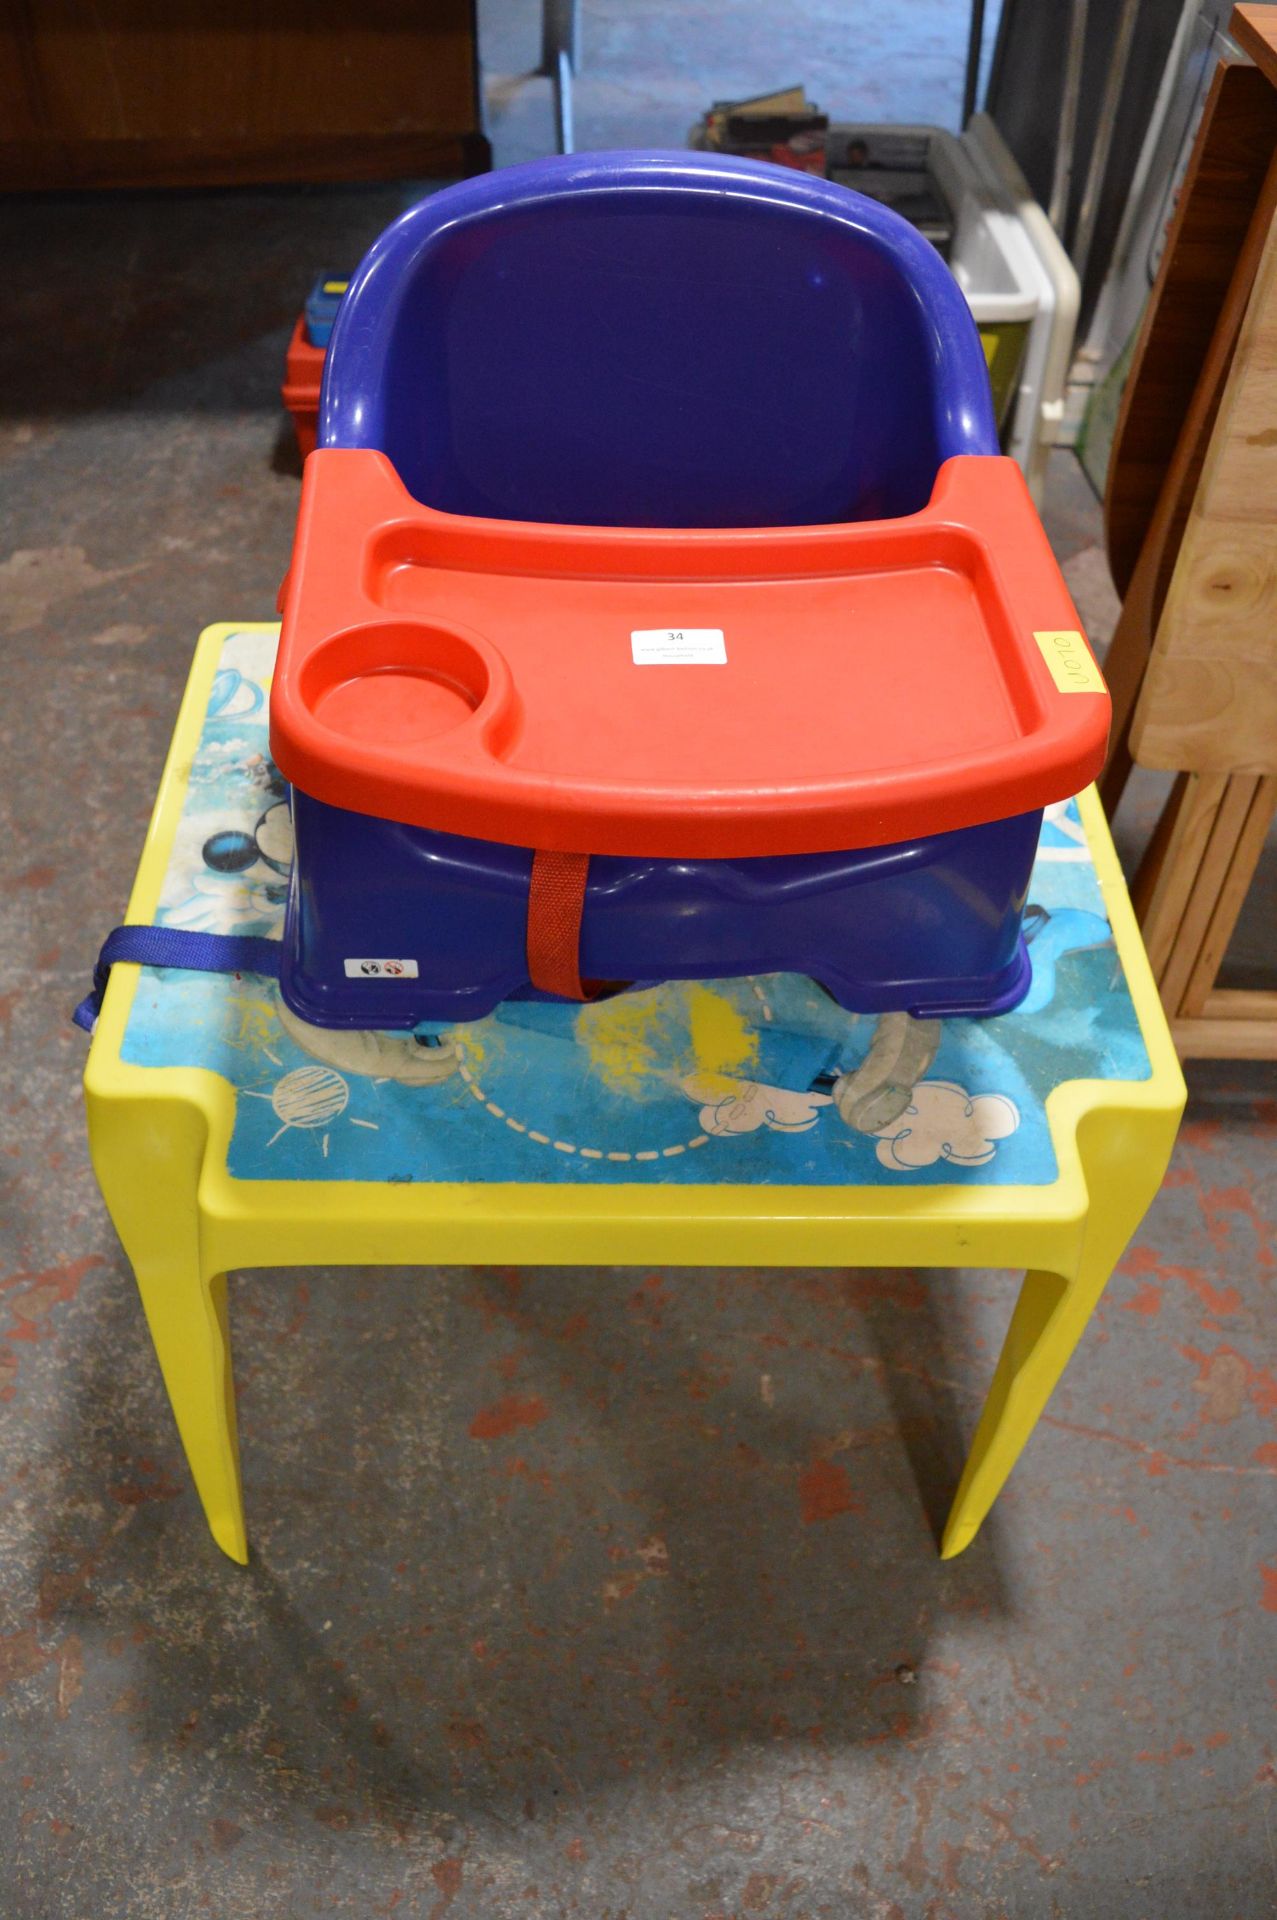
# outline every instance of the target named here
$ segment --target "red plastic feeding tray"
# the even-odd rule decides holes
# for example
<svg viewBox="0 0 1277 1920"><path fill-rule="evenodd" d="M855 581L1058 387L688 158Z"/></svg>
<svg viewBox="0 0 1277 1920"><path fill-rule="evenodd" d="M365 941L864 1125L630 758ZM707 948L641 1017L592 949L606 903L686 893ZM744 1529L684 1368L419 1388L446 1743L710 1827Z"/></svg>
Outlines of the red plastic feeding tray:
<svg viewBox="0 0 1277 1920"><path fill-rule="evenodd" d="M1097 774L1105 751L1110 704L1018 468L1000 456L957 456L943 465L926 509L895 520L757 530L641 530L520 523L447 515L419 505L378 451L322 449L308 461L272 705L272 747L282 773L306 794L337 807L479 839L539 849L686 859L813 853L882 845L1023 813L1073 793Z"/></svg>

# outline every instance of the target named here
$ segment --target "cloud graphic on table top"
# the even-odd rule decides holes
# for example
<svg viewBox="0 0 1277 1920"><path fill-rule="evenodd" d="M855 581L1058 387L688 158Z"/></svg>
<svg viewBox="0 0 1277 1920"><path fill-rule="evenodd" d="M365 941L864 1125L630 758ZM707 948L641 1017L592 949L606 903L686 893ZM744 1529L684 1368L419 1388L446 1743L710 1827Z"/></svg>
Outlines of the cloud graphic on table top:
<svg viewBox="0 0 1277 1920"><path fill-rule="evenodd" d="M911 1103L898 1119L876 1132L878 1159L883 1166L894 1171L918 1170L944 1160L961 1167L978 1167L993 1159L998 1141L1011 1136L1021 1124L1016 1104L1002 1094L970 1095L963 1086L945 1081L924 1081L915 1086Z"/></svg>
<svg viewBox="0 0 1277 1920"><path fill-rule="evenodd" d="M748 1133L764 1127L772 1131L788 1133L805 1132L817 1124L820 1109L832 1103L828 1094L780 1088L757 1082L742 1081L717 1073L689 1074L680 1083L688 1098L701 1104L700 1123L705 1133L718 1137Z"/></svg>

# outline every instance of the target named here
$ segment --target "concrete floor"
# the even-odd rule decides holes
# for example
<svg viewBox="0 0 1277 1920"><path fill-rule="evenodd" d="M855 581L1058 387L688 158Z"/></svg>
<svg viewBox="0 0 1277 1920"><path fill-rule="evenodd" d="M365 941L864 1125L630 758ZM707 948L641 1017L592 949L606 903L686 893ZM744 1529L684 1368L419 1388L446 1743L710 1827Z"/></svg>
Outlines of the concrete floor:
<svg viewBox="0 0 1277 1920"><path fill-rule="evenodd" d="M0 1913L7 1920L346 1915L613 1920L950 1920L950 1916L1254 1920L1277 1909L1271 1817L1277 1578L1273 1274L1277 1089L1258 1069L1193 1067L1189 1115L1164 1192L1117 1274L1050 1412L975 1547L942 1566L933 1543L1013 1295L1011 1275L605 1271L269 1272L233 1280L241 1427L254 1560L244 1572L217 1554L193 1498L134 1292L86 1161L79 1083L85 1041L68 1023L101 935L120 915L197 628L214 618L268 618L289 546L299 478L275 400L286 328L315 269L352 262L408 189L20 200L0 204L9 276L0 363L3 902L0 1015L6 1026L0 1384ZM671 140L709 93L805 73L818 97L861 112L869 83L832 69L833 7L770 68L757 58L761 3L731 30L707 7L658 32L667 8L590 9L588 137L641 139L671 67L677 97L652 132ZM1052 471L1051 530L1093 627L1112 617L1094 503L1069 455ZM933 118L923 65L879 45L873 98ZM1271 957L1274 895L1267 884L1238 940L1240 978ZM505 159L527 133L540 82L506 87ZM811 1498L813 1462L843 1466L838 1500ZM1128 849L1146 828L1151 789L1123 810Z"/></svg>
<svg viewBox="0 0 1277 1920"><path fill-rule="evenodd" d="M909 7L870 5L864 0L804 0L781 8L766 0L678 0L582 0L581 73L576 92L577 146L605 148L637 144L680 146L711 100L745 98L799 82L834 119L936 124L959 130L970 12L964 0L910 0ZM545 153L553 141L550 82L531 73L540 58L540 9L534 0L481 0L483 54L497 163L503 165ZM985 66L991 55L998 7L989 6L985 35Z"/></svg>

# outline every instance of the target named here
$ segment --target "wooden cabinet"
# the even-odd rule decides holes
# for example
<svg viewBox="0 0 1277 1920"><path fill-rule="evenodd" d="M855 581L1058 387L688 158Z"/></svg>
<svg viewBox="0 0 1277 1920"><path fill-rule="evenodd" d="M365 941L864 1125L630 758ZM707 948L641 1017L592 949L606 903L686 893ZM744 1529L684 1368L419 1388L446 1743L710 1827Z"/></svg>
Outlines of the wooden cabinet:
<svg viewBox="0 0 1277 1920"><path fill-rule="evenodd" d="M1277 991L1218 987L1220 968L1277 812L1277 5L1242 5L1234 9L1229 32L1255 65L1226 64L1216 73L1132 366L1110 467L1107 522L1113 571L1126 596L1105 667L1113 698L1113 744L1101 791L1110 814L1117 806L1133 764L1175 773L1177 779L1132 889L1154 975L1182 1057L1277 1059Z"/></svg>
<svg viewBox="0 0 1277 1920"><path fill-rule="evenodd" d="M182 0L0 0L0 186L8 188L186 185L475 173L491 163L481 121L474 0Z"/></svg>

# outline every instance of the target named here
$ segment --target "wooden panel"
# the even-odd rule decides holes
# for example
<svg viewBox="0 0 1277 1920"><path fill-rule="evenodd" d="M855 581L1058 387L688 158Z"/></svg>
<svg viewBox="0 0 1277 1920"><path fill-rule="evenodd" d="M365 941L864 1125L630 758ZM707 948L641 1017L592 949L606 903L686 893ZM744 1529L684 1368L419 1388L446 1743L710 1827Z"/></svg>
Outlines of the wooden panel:
<svg viewBox="0 0 1277 1920"><path fill-rule="evenodd" d="M1277 222L1270 231L1176 565L1131 730L1132 751L1138 764L1177 771L1277 773Z"/></svg>
<svg viewBox="0 0 1277 1920"><path fill-rule="evenodd" d="M1231 35L1273 85L1277 88L1277 4L1243 4L1235 7L1230 22L1229 30Z"/></svg>
<svg viewBox="0 0 1277 1920"><path fill-rule="evenodd" d="M1277 807L1277 777L1254 782L1251 803L1238 839L1214 910L1180 1003L1185 1015L1203 1015L1259 860Z"/></svg>
<svg viewBox="0 0 1277 1920"><path fill-rule="evenodd" d="M485 136L380 135L372 132L332 138L273 140L266 137L215 141L167 140L46 142L28 145L0 140L0 190L13 189L179 187L427 178L458 178L489 170L492 154Z"/></svg>
<svg viewBox="0 0 1277 1920"><path fill-rule="evenodd" d="M1185 774L1177 778L1159 816L1129 888L1132 905L1139 923L1143 927L1159 888L1168 855L1181 839L1183 811L1191 786L1199 783L1195 777Z"/></svg>
<svg viewBox="0 0 1277 1920"><path fill-rule="evenodd" d="M1231 277L1197 383L1193 391L1103 667L1114 705L1109 754L1101 788L1102 800L1110 816L1115 812L1131 769L1131 724L1190 508L1195 495L1241 329L1272 222L1277 216L1277 154L1273 156Z"/></svg>
<svg viewBox="0 0 1277 1920"><path fill-rule="evenodd" d="M1119 413L1106 488L1106 536L1110 566L1120 594L1127 591L1197 384L1277 142L1277 93L1257 69L1225 62L1217 70L1179 195L1156 282L1148 304ZM1172 558L1192 491L1193 472L1183 493L1183 508L1170 533Z"/></svg>
<svg viewBox="0 0 1277 1920"><path fill-rule="evenodd" d="M217 0L114 0L105 8L85 0L0 0L0 185L15 187L260 179L341 178L360 175L473 170L487 157L478 115L473 0L366 0L357 9L333 0Z"/></svg>
<svg viewBox="0 0 1277 1920"><path fill-rule="evenodd" d="M1194 1012L1184 1004L1184 994L1224 888L1254 796L1258 781L1235 775L1228 780L1208 841L1196 865L1192 889L1178 926L1168 959L1158 981L1164 1006L1173 1014Z"/></svg>
<svg viewBox="0 0 1277 1920"><path fill-rule="evenodd" d="M1265 1019L1200 1018L1176 1020L1171 1023L1172 1037L1182 1060L1197 1058L1277 1060L1277 994L1270 996L1273 1012Z"/></svg>
<svg viewBox="0 0 1277 1920"><path fill-rule="evenodd" d="M1191 894L1196 875L1227 788L1227 777L1188 775L1177 786L1164 812L1162 828L1155 834L1131 890L1153 975L1159 985Z"/></svg>
<svg viewBox="0 0 1277 1920"><path fill-rule="evenodd" d="M1277 1019L1277 991L1232 989L1213 992L1209 995L1202 1014L1208 1019L1231 1019L1246 1020Z"/></svg>

